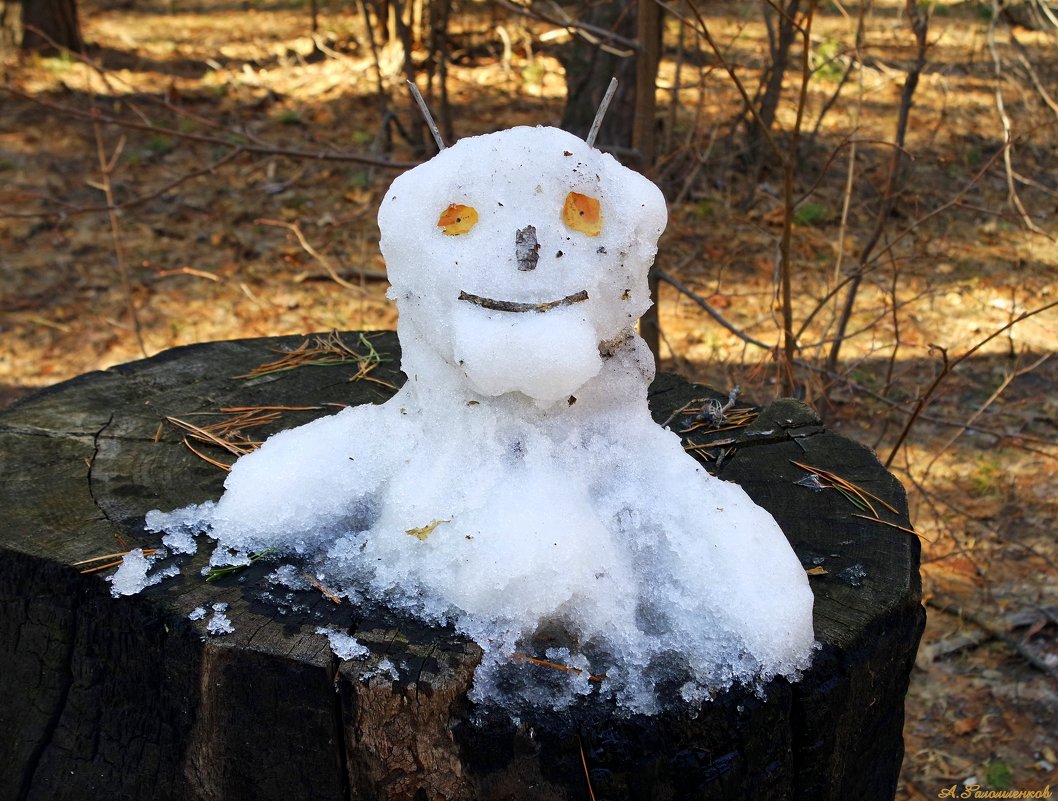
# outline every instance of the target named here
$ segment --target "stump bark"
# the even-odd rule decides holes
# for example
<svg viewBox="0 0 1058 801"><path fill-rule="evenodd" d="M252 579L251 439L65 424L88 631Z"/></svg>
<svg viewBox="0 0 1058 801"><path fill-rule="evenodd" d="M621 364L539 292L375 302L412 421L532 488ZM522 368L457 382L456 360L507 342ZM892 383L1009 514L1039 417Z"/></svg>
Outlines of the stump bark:
<svg viewBox="0 0 1058 801"><path fill-rule="evenodd" d="M599 702L514 723L503 715L478 715L465 696L481 651L449 629L432 628L384 611L337 606L315 589L279 597L263 580L273 565L258 564L209 584L199 574L209 554L176 558L182 574L131 598L112 599L102 573L82 574L75 562L159 542L142 527L145 512L218 498L225 474L191 453L165 417L211 422L220 408L257 406L318 407L284 412L272 430L306 422L343 404L380 403L393 392L376 381L352 380L358 365L309 366L252 379L235 378L303 341L297 337L224 342L179 348L153 358L86 375L28 397L0 415L0 686L0 799L43 801L106 799L277 799L444 799L803 799L807 801L892 799L902 756L903 702L923 622L916 537L862 515L839 491L806 487L800 462L832 471L890 504L899 514L878 510L884 519L908 528L904 490L868 449L826 430L807 406L778 400L740 429L689 434L722 478L735 481L776 517L806 567L814 567L815 629L820 646L810 670L796 684L777 679L760 694L738 687L705 704L696 716L674 712L651 717L616 717ZM660 423L686 403L716 394L665 374L651 388L651 409ZM367 660L341 661L316 627L347 629L372 650ZM189 612L225 601L236 633L213 638ZM370 377L399 386L399 347L392 332L371 339L386 360ZM384 657L397 668L398 678L372 671Z"/></svg>

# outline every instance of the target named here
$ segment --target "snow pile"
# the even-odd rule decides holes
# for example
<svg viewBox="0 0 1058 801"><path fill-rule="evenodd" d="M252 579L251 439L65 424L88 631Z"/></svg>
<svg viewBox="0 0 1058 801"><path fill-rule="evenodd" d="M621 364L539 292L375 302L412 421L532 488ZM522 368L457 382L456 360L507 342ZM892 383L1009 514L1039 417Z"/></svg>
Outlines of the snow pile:
<svg viewBox="0 0 1058 801"><path fill-rule="evenodd" d="M475 678L474 699L503 704L546 703L558 709L589 693L612 697L628 711L653 713L671 698L697 704L732 683L795 675L808 664L813 647L812 598L805 573L775 521L736 485L710 477L648 413L646 396L654 364L634 325L649 305L647 273L667 218L663 197L650 182L565 132L546 128L520 128L464 140L394 181L380 208L381 244L397 305L406 385L385 405L354 407L275 436L235 464L219 503L151 519L169 532L206 526L219 544L211 563L244 563L251 552L273 549L281 557L323 557L317 578L354 600L365 597L404 609L428 621L451 621L487 652ZM353 644L327 633L335 652L354 653ZM546 632L553 648L541 654L531 639ZM563 667L552 671L523 658L527 653Z"/></svg>

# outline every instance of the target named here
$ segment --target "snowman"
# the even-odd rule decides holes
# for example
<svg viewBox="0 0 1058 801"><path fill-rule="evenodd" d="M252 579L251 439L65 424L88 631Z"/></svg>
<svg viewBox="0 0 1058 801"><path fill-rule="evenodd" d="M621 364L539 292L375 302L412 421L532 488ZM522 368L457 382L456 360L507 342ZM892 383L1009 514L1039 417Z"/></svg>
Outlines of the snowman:
<svg viewBox="0 0 1058 801"><path fill-rule="evenodd" d="M451 621L483 645L487 664L498 664L542 627L560 624L577 654L594 654L586 669L607 675L605 690L634 711L656 710L652 673L660 662L679 663L683 697L697 701L730 684L794 675L808 664L813 646L812 595L803 569L776 522L736 485L711 476L682 449L679 437L653 423L646 404L654 363L635 325L650 304L647 277L667 215L663 196L651 182L571 134L550 127L520 127L463 140L394 180L381 204L378 220L398 323L406 385L385 404L354 407L276 435L234 465L210 520L211 534L228 554L266 549L315 558L322 578L354 597L384 601L426 619Z"/></svg>

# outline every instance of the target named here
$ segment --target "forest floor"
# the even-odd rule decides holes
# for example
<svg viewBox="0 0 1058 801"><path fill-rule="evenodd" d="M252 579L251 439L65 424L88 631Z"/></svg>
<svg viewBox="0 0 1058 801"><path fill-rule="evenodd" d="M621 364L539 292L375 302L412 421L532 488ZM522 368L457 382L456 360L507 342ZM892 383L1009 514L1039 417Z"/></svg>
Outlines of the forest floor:
<svg viewBox="0 0 1058 801"><path fill-rule="evenodd" d="M798 191L812 191L798 209L791 243L795 322L815 314L802 337L801 357L818 369L798 373L804 395L832 426L890 456L915 404L941 370L943 351L952 363L994 332L1001 332L944 377L890 464L908 489L913 521L923 540L923 581L929 619L907 703L906 756L898 799L932 798L955 783L1030 790L1058 784L1058 445L1058 318L1055 308L1011 325L1019 316L1058 301L1057 108L1043 87L1058 86L1058 49L1045 33L996 25L994 52L988 40L988 15L975 3L933 4L928 64L915 95L907 140L908 176L892 213L882 218L882 257L864 279L835 375L820 373L838 310L830 294L873 229L914 41L898 2L878 2L869 15L860 52L848 50L858 8L829 5L816 16L806 122L797 175ZM395 326L373 214L395 170L332 158L346 151L379 153L384 107L411 129L416 119L403 87L403 51L395 41L381 46L377 66L354 4L321 3L318 40L311 38L307 5L250 0L240 6L178 2L81 3L89 64L68 56L7 60L0 111L0 406L37 387L183 344L220 339ZM701 41L687 32L682 59L671 20L658 92L663 160L656 176L672 202L657 262L744 333L772 346L779 344L775 264L784 215L780 170L742 170L730 124L741 105L736 89ZM565 32L475 6L456 6L448 80L452 126L461 137L516 124L557 124L566 86L555 54ZM779 392L775 350L755 348L710 320L690 296L661 286L662 367L762 403ZM756 6L710 4L709 27L746 82L754 85L767 44ZM855 65L838 101L821 115L846 63ZM995 101L998 84L1013 128L1009 148ZM1011 205L1005 156L1025 215ZM398 131L392 158L415 158ZM293 158L290 149L324 153L324 159ZM777 119L789 128L794 105L784 104ZM122 208L111 218L105 208L108 191ZM796 98L796 72L786 88Z"/></svg>

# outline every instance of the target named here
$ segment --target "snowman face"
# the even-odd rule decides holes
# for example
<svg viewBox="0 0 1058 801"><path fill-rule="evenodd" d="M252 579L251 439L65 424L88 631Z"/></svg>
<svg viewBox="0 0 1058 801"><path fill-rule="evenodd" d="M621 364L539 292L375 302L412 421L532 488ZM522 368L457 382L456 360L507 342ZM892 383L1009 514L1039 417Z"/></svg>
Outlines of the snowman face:
<svg viewBox="0 0 1058 801"><path fill-rule="evenodd" d="M493 396L516 389L538 399L563 397L600 370L598 344L627 334L650 303L646 278L666 216L664 200L655 185L574 136L558 129L522 127L464 140L395 180L380 208L381 245L401 317L401 328L413 325L422 340L454 368L464 370L473 387ZM521 378L496 380L498 361L515 359L521 363ZM556 361L567 358L565 373L555 375Z"/></svg>

